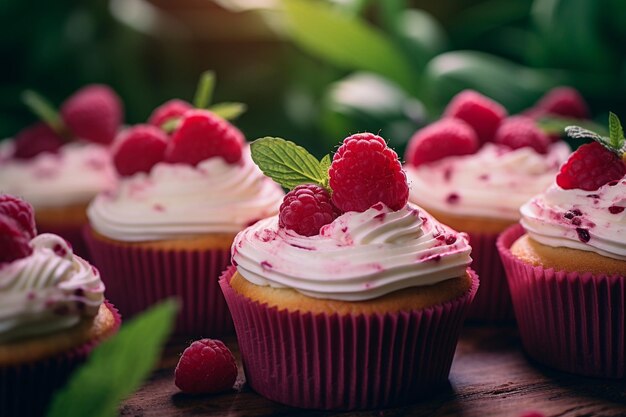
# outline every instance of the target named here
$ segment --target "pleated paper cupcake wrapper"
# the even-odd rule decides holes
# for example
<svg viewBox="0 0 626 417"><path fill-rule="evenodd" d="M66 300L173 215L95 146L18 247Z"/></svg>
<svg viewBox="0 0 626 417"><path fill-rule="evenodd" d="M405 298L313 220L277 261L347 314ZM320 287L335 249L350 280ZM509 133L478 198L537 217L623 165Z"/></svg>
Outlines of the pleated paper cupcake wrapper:
<svg viewBox="0 0 626 417"><path fill-rule="evenodd" d="M34 362L0 367L0 416L7 417L18 416L22 417L35 416L42 416L49 405L54 393L65 385L73 371L77 369L87 358L89 354L102 340L95 339L66 352ZM116 308L106 300L105 303L115 318L115 325L112 333L116 333L121 323L121 317Z"/></svg>
<svg viewBox="0 0 626 417"><path fill-rule="evenodd" d="M84 230L86 239L94 263L99 270L106 287L106 295L118 308L125 317L131 317L158 302L170 297L177 297L182 304L177 318L175 334L179 336L196 338L232 334L234 330L228 308L218 282L220 275L230 264L230 251L226 249L186 250L157 250L123 246L96 239L88 225Z"/></svg>
<svg viewBox="0 0 626 417"><path fill-rule="evenodd" d="M422 310L380 315L331 315L281 311L253 301L235 292L229 284L236 269L231 266L222 276L220 282L233 317L247 380L252 389L268 399L292 406L316 409L369 409L410 403L435 391L446 384L458 337L469 306L478 288L478 278L472 270L472 287L467 293L455 300Z"/></svg>
<svg viewBox="0 0 626 417"><path fill-rule="evenodd" d="M37 229L38 233L52 233L61 236L71 245L73 253L78 255L84 259L91 261L91 258L82 232L83 226L78 226L74 227L70 226L50 226L38 225Z"/></svg>
<svg viewBox="0 0 626 417"><path fill-rule="evenodd" d="M509 289L504 269L496 245L498 234L494 233L468 233L472 250L471 255L473 259L471 267L480 278L480 288L473 302L467 317L468 321L484 323L501 323L514 321L514 316Z"/></svg>
<svg viewBox="0 0 626 417"><path fill-rule="evenodd" d="M520 260L510 252L510 248L517 239L524 234L524 230L519 224L506 230L499 239L498 246L507 274L522 343L529 356L541 363L564 371L587 376L611 378L623 378L626 374L626 323L626 285L624 276L593 275L589 273L565 272L531 265Z"/></svg>

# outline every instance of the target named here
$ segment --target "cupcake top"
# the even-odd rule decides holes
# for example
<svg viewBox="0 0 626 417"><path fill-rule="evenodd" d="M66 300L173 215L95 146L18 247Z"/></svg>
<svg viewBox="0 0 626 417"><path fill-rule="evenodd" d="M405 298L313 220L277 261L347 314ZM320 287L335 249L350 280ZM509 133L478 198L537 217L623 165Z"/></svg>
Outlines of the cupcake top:
<svg viewBox="0 0 626 417"><path fill-rule="evenodd" d="M561 168L555 182L543 193L536 196L521 207L522 218L521 223L531 238L545 245L556 247L565 247L598 253L603 256L626 261L626 165L624 158L626 144L620 122L615 115L611 114L609 131L612 137L606 138L580 128L567 128L574 137L590 137L597 141L582 146L572 154L568 160Z"/></svg>
<svg viewBox="0 0 626 417"><path fill-rule="evenodd" d="M26 337L53 332L72 327L79 323L82 318L95 316L104 299L104 287L97 270L81 258L73 255L72 250L65 240L56 235L48 234L35 235L32 207L18 199L7 195L0 195L0 226L3 237L0 253L0 342L5 342Z"/></svg>
<svg viewBox="0 0 626 417"><path fill-rule="evenodd" d="M430 285L464 275L471 260L467 237L440 224L419 207L407 204L408 188L404 174L395 154L378 135L365 133L349 136L335 154L331 164L329 155L320 161L295 144L275 138L260 139L253 143L253 158L265 173L292 190L286 195L278 215L259 221L238 234L232 248L233 261L242 277L256 285L292 288L310 297L350 301L369 300L404 288Z"/></svg>

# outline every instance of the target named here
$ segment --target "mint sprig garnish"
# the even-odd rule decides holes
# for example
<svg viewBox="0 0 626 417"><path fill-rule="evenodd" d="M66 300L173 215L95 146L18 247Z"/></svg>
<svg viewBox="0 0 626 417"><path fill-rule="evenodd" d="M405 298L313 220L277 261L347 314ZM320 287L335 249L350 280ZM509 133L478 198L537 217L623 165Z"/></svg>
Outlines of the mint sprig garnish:
<svg viewBox="0 0 626 417"><path fill-rule="evenodd" d="M621 123L618 116L611 112L609 112L609 136L603 136L597 133L579 126L569 126L565 128L566 133L572 138L581 139L592 139L599 143L610 151L616 154L619 158L624 158L626 154L626 140Z"/></svg>
<svg viewBox="0 0 626 417"><path fill-rule="evenodd" d="M193 102L194 107L201 109L207 109L212 100L215 84L215 73L212 71L206 71L201 74L195 94Z"/></svg>
<svg viewBox="0 0 626 417"><path fill-rule="evenodd" d="M238 102L225 102L221 103L218 103L208 107L208 110L216 114L222 118L228 120L233 120L237 118L247 110L246 104Z"/></svg>
<svg viewBox="0 0 626 417"><path fill-rule="evenodd" d="M65 126L56 108L45 98L33 90L25 90L21 96L22 102L42 121L63 138Z"/></svg>
<svg viewBox="0 0 626 417"><path fill-rule="evenodd" d="M256 140L250 144L252 159L259 167L263 173L285 188L290 190L301 184L315 184L328 189L328 168L330 164L329 154L320 161L302 147L284 139L273 137L265 137Z"/></svg>

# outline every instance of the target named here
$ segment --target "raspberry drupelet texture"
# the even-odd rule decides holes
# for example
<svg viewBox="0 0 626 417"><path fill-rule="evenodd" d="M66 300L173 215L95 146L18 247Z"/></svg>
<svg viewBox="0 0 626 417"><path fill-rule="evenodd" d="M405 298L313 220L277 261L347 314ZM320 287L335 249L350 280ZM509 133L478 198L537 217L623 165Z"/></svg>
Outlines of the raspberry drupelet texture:
<svg viewBox="0 0 626 417"><path fill-rule="evenodd" d="M503 121L496 132L494 142L498 144L506 146L513 150L525 147L529 147L533 149L538 153L542 154L546 154L551 140L536 124L534 120L529 117L523 116L515 116L507 118Z"/></svg>
<svg viewBox="0 0 626 417"><path fill-rule="evenodd" d="M317 185L310 184L298 185L285 196L279 210L279 226L285 228L292 230L301 235L306 236L311 236L318 235L322 226L330 223L341 214L337 208L333 206L329 193L323 188Z"/></svg>
<svg viewBox="0 0 626 417"><path fill-rule="evenodd" d="M492 141L496 131L501 122L507 115L507 111L503 106L487 97L473 90L464 90L452 98L445 110L443 116L461 119L470 125L475 131L481 144Z"/></svg>
<svg viewBox="0 0 626 417"><path fill-rule="evenodd" d="M449 156L473 154L479 149L479 142L476 134L472 128L466 123L458 119L447 118L436 122L421 129L414 134L409 143L406 153L406 162L414 166L418 166L422 164L435 161Z"/></svg>
<svg viewBox="0 0 626 417"><path fill-rule="evenodd" d="M200 162L211 157L219 156L229 163L237 163L241 159L243 145L245 141L243 134L235 127L225 120L207 110L192 109L186 112L183 117L179 126L173 134L166 152L166 161L174 163L186 163L195 166Z"/></svg>
<svg viewBox="0 0 626 417"><path fill-rule="evenodd" d="M167 135L160 129L154 126L145 124L134 126L120 133L116 139L112 151L114 165L118 173L122 176L129 176L139 172L149 172L156 163L163 161L168 139Z"/></svg>
<svg viewBox="0 0 626 417"><path fill-rule="evenodd" d="M191 104L183 100L177 99L173 99L164 103L153 111L148 120L148 123L160 128L167 122L172 119L181 118L185 112L193 108Z"/></svg>
<svg viewBox="0 0 626 417"><path fill-rule="evenodd" d="M62 105L60 111L63 121L67 127L76 137L101 144L108 144L112 142L121 126L123 109L121 101L115 92L108 86L96 84L84 87L68 98Z"/></svg>
<svg viewBox="0 0 626 417"><path fill-rule="evenodd" d="M332 191L332 203L343 212L352 211L363 212L378 202L382 202L393 210L400 210L408 202L408 187L406 176L398 159L396 152L389 148L381 137L370 133L359 133L346 138L335 154L329 170L329 184Z"/></svg>
<svg viewBox="0 0 626 417"><path fill-rule="evenodd" d="M15 221L21 233L29 240L33 238L37 235L33 209L31 205L25 201L8 194L0 194L0 215L6 216Z"/></svg>
<svg viewBox="0 0 626 417"><path fill-rule="evenodd" d="M56 133L53 129L43 122L38 122L24 129L17 133L14 139L14 151L12 156L17 159L30 159L43 152L57 152L64 142L63 138Z"/></svg>
<svg viewBox="0 0 626 417"><path fill-rule="evenodd" d="M626 173L626 166L622 160L615 154L596 142L583 145L576 150L562 166L556 178L557 185L564 189L580 189L588 191L594 191L609 182L622 179Z"/></svg>
<svg viewBox="0 0 626 417"><path fill-rule="evenodd" d="M232 388L237 376L237 367L234 356L222 341L211 339L202 339L192 343L183 353L175 370L175 385L184 392L191 394L214 393L225 391Z"/></svg>
<svg viewBox="0 0 626 417"><path fill-rule="evenodd" d="M579 119L585 119L589 118L590 113L587 105L580 93L576 89L569 87L558 87L551 90L547 93L538 101L534 107L539 114L543 115L547 114Z"/></svg>
<svg viewBox="0 0 626 417"><path fill-rule="evenodd" d="M12 218L4 214L0 214L0 264L14 261L26 257L32 253L32 249L29 244L30 240L22 231L20 225Z"/></svg>

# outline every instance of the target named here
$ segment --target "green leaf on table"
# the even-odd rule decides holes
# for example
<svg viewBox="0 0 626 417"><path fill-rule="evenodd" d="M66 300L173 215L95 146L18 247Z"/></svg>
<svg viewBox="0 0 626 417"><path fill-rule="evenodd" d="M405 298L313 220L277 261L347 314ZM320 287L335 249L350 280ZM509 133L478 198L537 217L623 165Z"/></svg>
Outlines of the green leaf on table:
<svg viewBox="0 0 626 417"><path fill-rule="evenodd" d="M413 90L415 85L414 70L399 48L397 48L385 34L364 21L353 15L342 13L340 9L322 2L315 2L308 0L283 0L286 21L288 25L288 33L297 44L312 54L342 68L348 69L365 70L383 75L409 91Z"/></svg>
<svg viewBox="0 0 626 417"><path fill-rule="evenodd" d="M328 179L328 169L324 170L321 162L301 146L281 138L269 137L265 137L256 140L250 144L252 158L262 171L266 175L282 186L288 189L292 189L298 185L303 184L316 184L326 188Z"/></svg>
<svg viewBox="0 0 626 417"><path fill-rule="evenodd" d="M159 359L161 348L171 331L178 307L175 301L167 300L141 314L124 325L117 335L99 345L92 353L86 363L73 374L67 385L56 394L47 415L49 417L102 417L117 416L120 402L137 389L150 373Z"/></svg>
<svg viewBox="0 0 626 417"><path fill-rule="evenodd" d="M246 104L238 102L224 102L215 104L209 107L208 110L227 120L233 120L237 118L247 110Z"/></svg>

